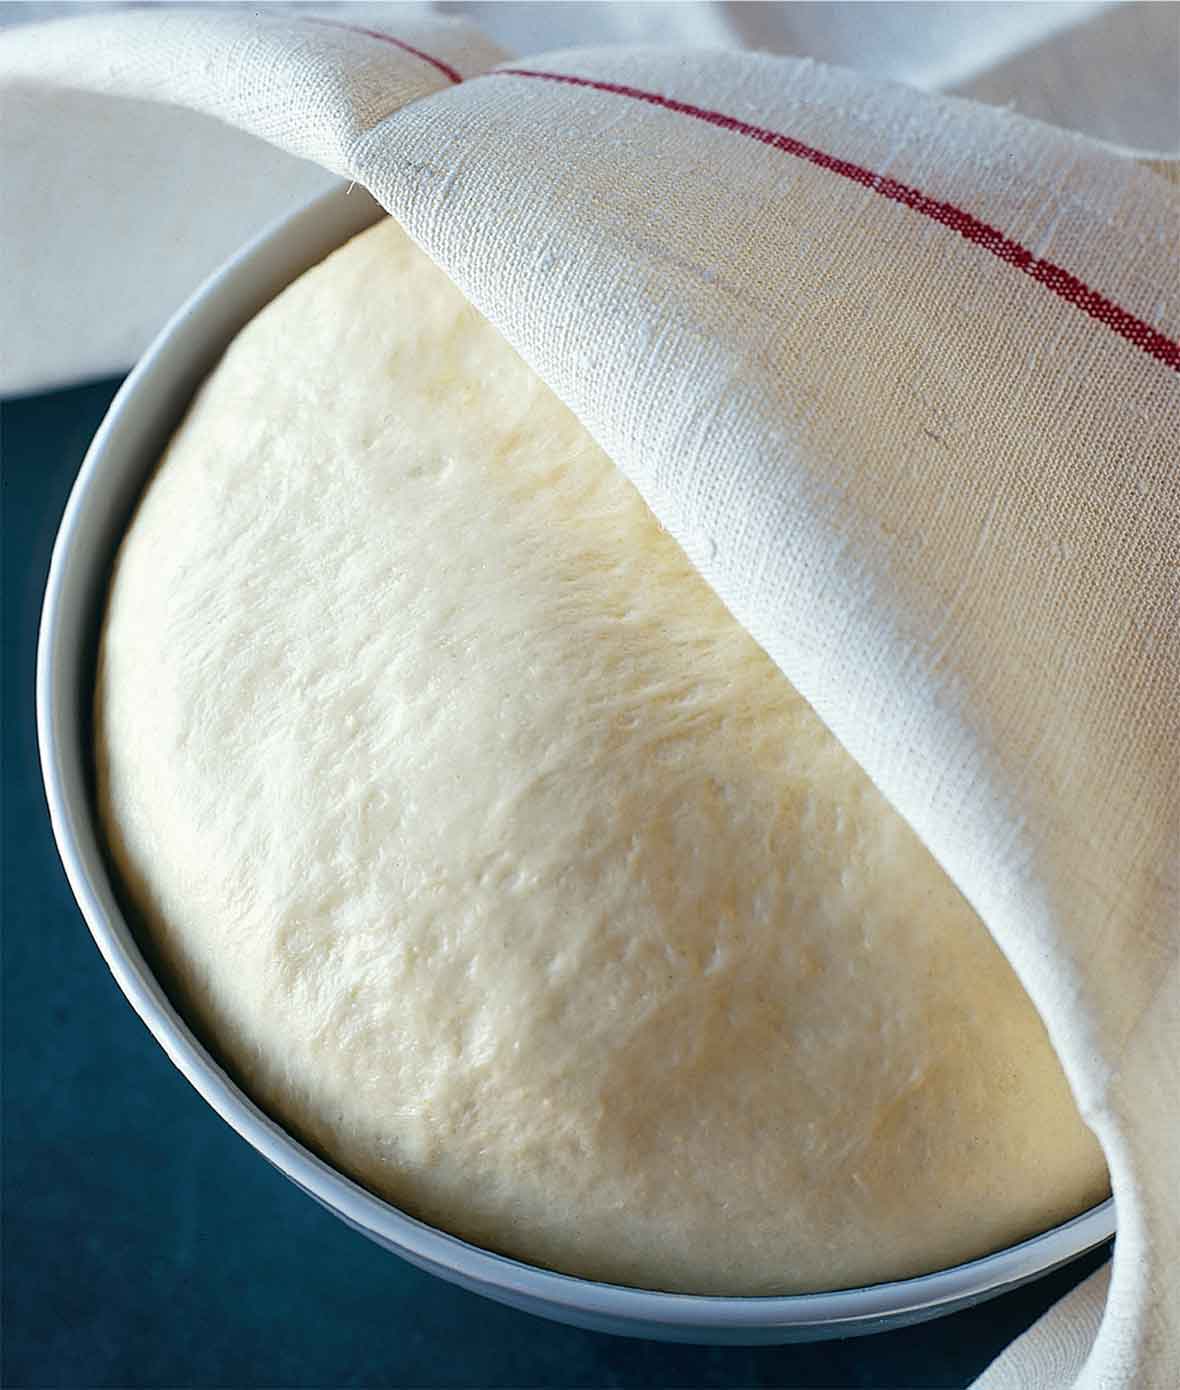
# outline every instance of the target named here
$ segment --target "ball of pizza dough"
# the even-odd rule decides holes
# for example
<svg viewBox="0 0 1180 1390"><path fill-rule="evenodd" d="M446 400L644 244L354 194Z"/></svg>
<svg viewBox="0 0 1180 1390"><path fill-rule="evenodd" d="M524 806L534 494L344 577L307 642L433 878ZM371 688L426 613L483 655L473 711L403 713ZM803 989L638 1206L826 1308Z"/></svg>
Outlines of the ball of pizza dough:
<svg viewBox="0 0 1180 1390"><path fill-rule="evenodd" d="M746 1294L837 1289L931 1271L998 1248L1076 1214L1108 1191L1102 1153L1079 1117L1038 1015L983 925L917 838L698 575L573 416L390 220L358 237L288 288L241 333L199 392L140 503L115 565L98 669L96 732L100 810L120 879L166 977L194 1023L254 1098L316 1152L411 1214L491 1249L580 1276L662 1290Z"/></svg>

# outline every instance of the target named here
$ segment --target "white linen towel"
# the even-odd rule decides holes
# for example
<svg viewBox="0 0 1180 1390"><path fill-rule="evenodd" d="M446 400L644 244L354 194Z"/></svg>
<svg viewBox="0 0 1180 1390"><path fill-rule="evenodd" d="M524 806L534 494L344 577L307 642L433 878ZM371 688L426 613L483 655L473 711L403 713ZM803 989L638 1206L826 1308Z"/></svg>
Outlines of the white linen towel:
<svg viewBox="0 0 1180 1390"><path fill-rule="evenodd" d="M46 91L178 105L216 117L367 186L581 418L730 607L924 839L992 931L1041 1011L1085 1117L1104 1143L1119 1206L1119 1236L1102 1326L1082 1369L1075 1364L1094 1290L1083 1290L986 1373L982 1385L1113 1387L1171 1390L1180 1382L1180 1075L1180 194L1166 178L1095 143L995 108L920 92L811 62L733 52L643 48L581 49L510 61L474 27L406 13L382 28L296 13L168 8L87 17L0 35L0 81L16 111L32 111Z"/></svg>

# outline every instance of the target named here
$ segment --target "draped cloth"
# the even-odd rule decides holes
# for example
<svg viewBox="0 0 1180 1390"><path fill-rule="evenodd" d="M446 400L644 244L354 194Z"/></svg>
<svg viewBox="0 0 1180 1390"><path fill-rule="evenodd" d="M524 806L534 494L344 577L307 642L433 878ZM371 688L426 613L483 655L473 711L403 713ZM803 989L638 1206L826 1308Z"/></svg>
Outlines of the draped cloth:
<svg viewBox="0 0 1180 1390"><path fill-rule="evenodd" d="M745 52L628 45L511 58L473 25L406 10L377 26L302 11L164 8L88 15L0 35L0 91L26 129L110 101L202 113L368 188L582 420L727 605L913 826L991 930L1042 1014L1084 1117L1100 1137L1111 1169L1120 1225L1108 1295L1090 1348L1105 1276L1076 1292L985 1372L980 1386L1172 1388L1180 1381L1180 1075L1180 194L1167 169L996 106L930 93L813 61Z"/></svg>

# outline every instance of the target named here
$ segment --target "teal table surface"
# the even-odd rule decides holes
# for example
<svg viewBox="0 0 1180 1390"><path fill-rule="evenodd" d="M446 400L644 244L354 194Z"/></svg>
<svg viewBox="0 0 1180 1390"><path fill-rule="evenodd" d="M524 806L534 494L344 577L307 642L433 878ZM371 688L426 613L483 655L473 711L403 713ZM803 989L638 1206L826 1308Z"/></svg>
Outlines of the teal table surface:
<svg viewBox="0 0 1180 1390"><path fill-rule="evenodd" d="M171 1066L115 988L74 905L53 846L37 766L33 698L36 625L54 532L82 455L118 383L108 381L3 404L3 1026L3 1385L11 1390L39 1387L225 1387L235 1389L372 1387L964 1387L1009 1340L1104 1258L1099 1251L1025 1289L935 1323L869 1338L762 1349L675 1346L587 1333L511 1311L421 1273L347 1229L286 1182L222 1123Z"/></svg>

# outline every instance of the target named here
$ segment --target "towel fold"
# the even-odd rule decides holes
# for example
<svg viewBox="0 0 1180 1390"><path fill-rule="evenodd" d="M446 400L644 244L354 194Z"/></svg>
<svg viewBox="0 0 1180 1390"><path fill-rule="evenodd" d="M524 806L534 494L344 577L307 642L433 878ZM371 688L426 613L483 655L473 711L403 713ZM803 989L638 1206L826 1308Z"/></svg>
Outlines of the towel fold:
<svg viewBox="0 0 1180 1390"><path fill-rule="evenodd" d="M80 18L0 36L0 80L17 110L44 93L180 105L216 118L367 186L584 422L720 596L915 828L994 934L1041 1012L1083 1113L1107 1152L1120 1218L1113 1275L1097 1341L1078 1366L1100 1285L1088 1285L1010 1350L979 1384L1172 1389L1180 1380L1180 1074L1180 196L1174 183L1094 142L993 107L905 88L809 61L736 52L641 48L581 49L511 60L471 25L412 15L379 29L308 14L165 8Z"/></svg>

